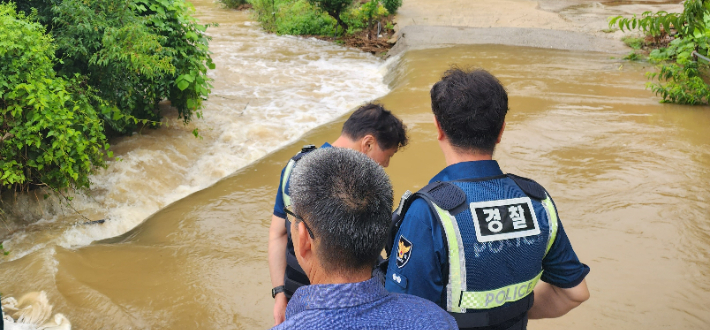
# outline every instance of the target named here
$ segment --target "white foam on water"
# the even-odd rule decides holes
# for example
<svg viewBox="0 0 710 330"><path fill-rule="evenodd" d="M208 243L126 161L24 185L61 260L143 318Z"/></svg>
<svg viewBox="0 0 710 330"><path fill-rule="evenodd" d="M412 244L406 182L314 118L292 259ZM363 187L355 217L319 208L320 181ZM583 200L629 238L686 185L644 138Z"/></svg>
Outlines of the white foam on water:
<svg viewBox="0 0 710 330"><path fill-rule="evenodd" d="M242 167L291 142L315 127L329 122L366 102L387 94L389 89L383 80L387 65L371 55L318 40L266 34L249 21L235 24L223 24L208 31L214 38L210 45L217 68L208 74L214 79L214 88L204 110L204 118L185 126L176 118L165 120L170 126L124 138L112 147L122 159L109 162L108 169L92 176L92 190L88 195L77 194L71 205L93 220L106 219L104 224L84 225L87 219L70 212L54 220L50 233L43 229L13 235L4 245L12 254L10 259L16 259L43 247L54 244L71 248L125 233L161 208L194 192L205 188ZM194 127L199 128L202 139L197 139L190 134Z"/></svg>
<svg viewBox="0 0 710 330"><path fill-rule="evenodd" d="M49 302L46 292L42 291L28 292L18 299L11 297L3 297L1 301L3 313L2 320L5 329L20 330L71 330L71 323L63 314L59 313L52 315L53 306Z"/></svg>

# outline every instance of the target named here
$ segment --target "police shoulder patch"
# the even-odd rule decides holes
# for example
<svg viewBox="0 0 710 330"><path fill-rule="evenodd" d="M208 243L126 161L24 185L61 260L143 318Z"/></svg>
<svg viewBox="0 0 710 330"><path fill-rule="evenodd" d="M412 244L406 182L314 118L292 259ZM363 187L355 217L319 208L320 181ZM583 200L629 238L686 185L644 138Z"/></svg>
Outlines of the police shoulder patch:
<svg viewBox="0 0 710 330"><path fill-rule="evenodd" d="M401 234L398 242L398 246L396 260L396 264L398 268L404 267L408 262L410 258L412 252L413 244L402 235Z"/></svg>
<svg viewBox="0 0 710 330"><path fill-rule="evenodd" d="M471 203L470 206L477 237L479 242L489 242L536 235L540 234L539 224L529 197L511 199Z"/></svg>

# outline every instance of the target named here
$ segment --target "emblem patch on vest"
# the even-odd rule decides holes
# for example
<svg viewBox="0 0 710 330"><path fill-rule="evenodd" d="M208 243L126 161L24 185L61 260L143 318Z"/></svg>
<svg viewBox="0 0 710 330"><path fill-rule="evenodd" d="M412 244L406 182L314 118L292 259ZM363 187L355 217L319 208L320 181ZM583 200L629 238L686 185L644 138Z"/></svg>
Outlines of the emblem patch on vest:
<svg viewBox="0 0 710 330"><path fill-rule="evenodd" d="M540 234L539 226L530 197L502 200L471 203L470 206L477 237L479 242L489 242L531 236Z"/></svg>
<svg viewBox="0 0 710 330"><path fill-rule="evenodd" d="M402 268L406 265L410 258L412 250L412 243L408 240L401 234L398 242L398 246L396 260L396 264L398 268Z"/></svg>

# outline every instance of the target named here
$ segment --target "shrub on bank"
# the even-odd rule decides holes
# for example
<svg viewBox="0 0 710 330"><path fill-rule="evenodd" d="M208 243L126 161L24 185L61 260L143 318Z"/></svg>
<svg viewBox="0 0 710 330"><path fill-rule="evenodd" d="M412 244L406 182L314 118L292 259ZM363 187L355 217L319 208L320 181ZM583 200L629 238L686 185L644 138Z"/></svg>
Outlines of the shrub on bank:
<svg viewBox="0 0 710 330"><path fill-rule="evenodd" d="M155 126L161 118L157 104L167 98L178 111L179 116L187 122L194 116L201 116L201 108L212 88L206 71L214 68L208 47L209 38L205 33L207 26L199 24L192 16L195 8L183 0L0 0L2 23L0 27L0 191L6 189L25 190L31 188L30 184L45 185L54 190L89 187L89 175L94 168L104 165L104 152L108 147L105 135L107 128L113 134L131 133L139 124Z"/></svg>
<svg viewBox="0 0 710 330"><path fill-rule="evenodd" d="M387 11L391 14L396 14L397 11L402 4L402 0L382 0L383 4Z"/></svg>
<svg viewBox="0 0 710 330"><path fill-rule="evenodd" d="M65 189L71 187L89 187L88 175L95 166L104 166L103 151L108 147L103 131L102 122L93 104L106 105L94 95L93 89L84 87L82 77L77 76L66 79L57 76L53 68L57 63L52 38L45 33L44 27L34 21L36 17L26 17L21 13L17 13L13 5L0 3L0 190L11 188L18 190L28 190L31 183L48 185L52 189Z"/></svg>
<svg viewBox="0 0 710 330"><path fill-rule="evenodd" d="M342 29L342 31L348 31L348 24L341 18L341 14L353 3L353 0L307 0L312 4L335 19L337 23Z"/></svg>
<svg viewBox="0 0 710 330"><path fill-rule="evenodd" d="M208 47L209 37L204 34L207 26L198 24L192 16L194 8L183 0L43 0L39 1L13 1L26 13L36 10L39 14L38 20L43 23L56 42L57 56L62 62L56 65L58 74L65 77L71 77L78 74L86 78L86 85L93 88L101 99L120 110L120 115L103 117L108 127L121 134L132 132L139 121L160 121L160 114L157 110L157 103L166 98L178 109L180 117L188 121L195 115L200 116L200 108L212 88L206 75L208 68L214 68Z"/></svg>
<svg viewBox="0 0 710 330"><path fill-rule="evenodd" d="M353 6L347 11L341 15L349 27L348 34L353 34L361 31L365 29L371 31L376 22L389 15L389 13L385 7L377 0L370 0L358 6Z"/></svg>
<svg viewBox="0 0 710 330"><path fill-rule="evenodd" d="M291 6L285 6L282 15L278 18L277 27L277 33L281 34L296 35L335 35L335 21L328 15L318 11L311 4L304 0L299 0L294 2Z"/></svg>
<svg viewBox="0 0 710 330"><path fill-rule="evenodd" d="M132 1L112 0L64 0L52 7L52 32L56 39L59 53L64 63L59 72L67 76L79 73L88 77L88 84L96 89L102 98L122 111L124 116L104 119L116 132L127 133L134 129L136 123L130 117L154 121L160 120L157 104L164 99L170 100L172 105L178 109L179 115L188 122L195 113L200 115L199 111L211 88L206 74L208 67L213 68L208 45L209 38L204 33L206 27L197 23L190 15L193 10L191 5L181 0L136 0Z"/></svg>
<svg viewBox="0 0 710 330"><path fill-rule="evenodd" d="M656 48L650 52L649 61L657 65L658 72L648 72L647 77L657 82L648 82L646 86L662 97L662 102L668 102L686 104L710 104L710 85L706 83L710 80L710 65L701 56L708 57L710 49L710 2L699 0L685 0L683 13L651 12L644 12L640 18L635 15L630 18L619 16L611 18L609 26L617 26L623 31L637 29L647 34L646 40L632 39L633 43L626 42L631 47L637 49L642 47L642 41L648 46Z"/></svg>
<svg viewBox="0 0 710 330"><path fill-rule="evenodd" d="M251 0L252 7L254 11L256 18L265 30L278 34L301 35L319 35L330 36L335 35L336 25L336 21L326 14L321 11L306 0Z"/></svg>
<svg viewBox="0 0 710 330"><path fill-rule="evenodd" d="M387 1L372 0L363 3L359 1L345 0L338 0L334 2L330 0L249 0L253 7L255 17L265 30L279 34L304 35L336 36L341 34L350 35L375 26L377 21L389 16L390 12L386 9ZM395 1L394 8L400 6L402 1Z"/></svg>
<svg viewBox="0 0 710 330"><path fill-rule="evenodd" d="M236 9L243 5L247 4L247 1L245 0L219 0L225 7L229 8Z"/></svg>

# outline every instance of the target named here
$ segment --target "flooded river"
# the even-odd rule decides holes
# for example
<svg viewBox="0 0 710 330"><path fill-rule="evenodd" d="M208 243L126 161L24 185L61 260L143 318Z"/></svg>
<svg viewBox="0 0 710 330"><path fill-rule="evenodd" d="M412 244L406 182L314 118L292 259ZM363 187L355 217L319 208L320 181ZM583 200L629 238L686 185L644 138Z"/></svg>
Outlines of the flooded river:
<svg viewBox="0 0 710 330"><path fill-rule="evenodd" d="M484 67L500 78L511 94L507 128L495 156L505 171L535 178L551 192L577 254L593 269L587 280L593 298L569 314L554 320L531 321L530 329L710 329L710 150L710 108L661 104L644 86L646 65L611 59L609 55L498 46L466 46L408 52L388 62L318 41L262 34L245 13L216 9L209 0L195 3L203 20L222 23L209 31L215 38L211 44L218 68L213 74L216 84L203 120L195 123L205 135L201 141L190 136L191 128L173 124L169 129L145 132L117 143L116 152L124 159L93 179L98 189L77 206L93 218L108 217L104 225L73 225L80 220L69 215L57 216L11 236L4 244L14 252L0 262L0 288L4 296L20 296L25 292L45 290L56 312L65 313L76 329L261 329L270 327L272 302L267 261L267 235L280 169L302 144L332 141L338 136L345 112L374 97L403 118L411 131L411 145L394 157L388 170L398 194L421 187L445 165L436 141L428 94L430 87L450 65Z"/></svg>

